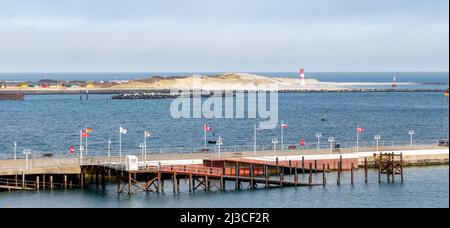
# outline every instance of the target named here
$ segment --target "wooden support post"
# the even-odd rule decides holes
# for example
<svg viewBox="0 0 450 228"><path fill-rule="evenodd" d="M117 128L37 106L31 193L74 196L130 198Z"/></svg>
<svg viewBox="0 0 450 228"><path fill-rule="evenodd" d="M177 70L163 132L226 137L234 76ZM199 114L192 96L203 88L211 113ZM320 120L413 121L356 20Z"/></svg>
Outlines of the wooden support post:
<svg viewBox="0 0 450 228"><path fill-rule="evenodd" d="M344 156L340 155L340 164L339 162L340 166L339 164L340 173L344 172L343 171L343 157Z"/></svg>
<svg viewBox="0 0 450 228"><path fill-rule="evenodd" d="M223 164L222 175L225 175L226 173L226 161L224 161Z"/></svg>
<svg viewBox="0 0 450 228"><path fill-rule="evenodd" d="M392 159L391 157L392 164L391 162L392 166L392 183L395 183L396 167L395 164L395 154L396 153L392 152Z"/></svg>
<svg viewBox="0 0 450 228"><path fill-rule="evenodd" d="M189 192L192 192L193 187L192 186L192 173L190 173L189 176Z"/></svg>
<svg viewBox="0 0 450 228"><path fill-rule="evenodd" d="M309 184L312 184L313 180L311 179L313 178L312 175L312 163L310 163L309 166Z"/></svg>
<svg viewBox="0 0 450 228"><path fill-rule="evenodd" d="M161 187L162 182L161 184L162 177L161 179L161 174L158 170L157 175L157 179L158 177L157 184L157 192L160 193L162 192Z"/></svg>
<svg viewBox="0 0 450 228"><path fill-rule="evenodd" d="M206 174L205 179L206 190L209 191L211 190L211 185L210 181L208 177L208 174L207 176Z"/></svg>
<svg viewBox="0 0 450 228"><path fill-rule="evenodd" d="M368 181L368 161L367 157L365 157L364 162L365 176L365 182L367 185Z"/></svg>
<svg viewBox="0 0 450 228"><path fill-rule="evenodd" d="M223 176L221 176L220 179L220 190L223 191L225 190L225 185Z"/></svg>
<svg viewBox="0 0 450 228"><path fill-rule="evenodd" d="M268 168L265 164L264 166L264 170L265 180L265 188L268 189L269 187L268 177L269 178Z"/></svg>
<svg viewBox="0 0 450 228"><path fill-rule="evenodd" d="M132 182L132 177L131 173L128 173L128 194L131 195L131 187L132 183L131 180Z"/></svg>
<svg viewBox="0 0 450 228"><path fill-rule="evenodd" d="M22 172L22 189L25 189L25 174L26 173Z"/></svg>
<svg viewBox="0 0 450 228"><path fill-rule="evenodd" d="M64 175L63 180L64 178L63 183L64 181L63 185L64 183L64 189L67 189L67 175Z"/></svg>
<svg viewBox="0 0 450 228"><path fill-rule="evenodd" d="M378 182L381 183L381 178L382 162L382 153L380 153L380 156L377 162L378 164Z"/></svg>
<svg viewBox="0 0 450 228"><path fill-rule="evenodd" d="M283 187L284 177L284 167L281 167L280 174L280 187Z"/></svg>
<svg viewBox="0 0 450 228"><path fill-rule="evenodd" d="M326 175L325 164L323 164L322 175L324 176L322 178L323 186L325 186L327 181L326 180Z"/></svg>
<svg viewBox="0 0 450 228"><path fill-rule="evenodd" d="M177 177L176 173L173 173L172 180L173 193L176 193L176 175Z"/></svg>
<svg viewBox="0 0 450 228"><path fill-rule="evenodd" d="M314 164L315 174L319 173L318 172L318 162L316 159Z"/></svg>
<svg viewBox="0 0 450 228"><path fill-rule="evenodd" d="M401 179L401 183L404 183L404 174L403 159L403 153L401 153L400 156L400 165Z"/></svg>
<svg viewBox="0 0 450 228"><path fill-rule="evenodd" d="M289 171L290 170L289 174L290 174L294 173L292 171L292 162L290 159L288 163L289 167Z"/></svg>
<svg viewBox="0 0 450 228"><path fill-rule="evenodd" d="M250 183L251 189L254 189L254 178L253 180L254 176L254 167L252 163L250 165Z"/></svg>
<svg viewBox="0 0 450 228"><path fill-rule="evenodd" d="M121 193L120 192L121 178L120 178L118 173L116 173L116 179L117 189L117 193Z"/></svg>
<svg viewBox="0 0 450 228"><path fill-rule="evenodd" d="M351 167L351 185L354 185L354 165L352 162Z"/></svg>
<svg viewBox="0 0 450 228"><path fill-rule="evenodd" d="M235 188L236 190L240 190L240 186L239 177L240 173L239 175L239 164L240 163L236 162L236 167L235 174L236 178L235 183Z"/></svg>
<svg viewBox="0 0 450 228"><path fill-rule="evenodd" d="M80 179L79 177L80 181L80 186L82 190L84 187L84 175L83 170L81 174L80 175Z"/></svg>
<svg viewBox="0 0 450 228"><path fill-rule="evenodd" d="M280 165L279 164L279 159L280 158L276 157L276 166Z"/></svg>
<svg viewBox="0 0 450 228"><path fill-rule="evenodd" d="M42 180L43 186L42 188L45 192L46 188L46 176L44 173L43 176Z"/></svg>
<svg viewBox="0 0 450 228"><path fill-rule="evenodd" d="M305 158L306 157L302 156L302 171L304 175L305 173Z"/></svg>
<svg viewBox="0 0 450 228"><path fill-rule="evenodd" d="M95 176L96 186L98 189L99 185L99 175L98 168L95 168Z"/></svg>
<svg viewBox="0 0 450 228"><path fill-rule="evenodd" d="M298 178L298 171L297 167L295 167L294 172L294 176L295 186L298 186L298 181L299 183Z"/></svg>
<svg viewBox="0 0 450 228"><path fill-rule="evenodd" d="M340 185L341 181L341 175L340 166L341 168L340 162L338 162L338 166L337 179L337 185Z"/></svg>
<svg viewBox="0 0 450 228"><path fill-rule="evenodd" d="M54 188L53 183L53 177L51 174L49 178L50 178L50 189L53 190L53 186Z"/></svg>
<svg viewBox="0 0 450 228"><path fill-rule="evenodd" d="M179 194L180 190L180 178L179 177L175 178L177 179L177 191Z"/></svg>
<svg viewBox="0 0 450 228"><path fill-rule="evenodd" d="M106 190L106 174L104 168L101 173L101 183L103 191L105 188Z"/></svg>
<svg viewBox="0 0 450 228"><path fill-rule="evenodd" d="M36 190L39 190L40 186L39 180L39 176L36 176Z"/></svg>

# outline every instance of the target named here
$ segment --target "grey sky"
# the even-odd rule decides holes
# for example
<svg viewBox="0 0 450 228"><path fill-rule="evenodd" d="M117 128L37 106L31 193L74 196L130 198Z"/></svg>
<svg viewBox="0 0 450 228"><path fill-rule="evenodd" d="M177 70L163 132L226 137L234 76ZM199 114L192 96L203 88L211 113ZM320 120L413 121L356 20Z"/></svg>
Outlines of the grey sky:
<svg viewBox="0 0 450 228"><path fill-rule="evenodd" d="M420 0L257 0L95 0L0 0L0 72L100 72L215 71L296 71L301 65L311 71L449 71L449 0Z"/></svg>

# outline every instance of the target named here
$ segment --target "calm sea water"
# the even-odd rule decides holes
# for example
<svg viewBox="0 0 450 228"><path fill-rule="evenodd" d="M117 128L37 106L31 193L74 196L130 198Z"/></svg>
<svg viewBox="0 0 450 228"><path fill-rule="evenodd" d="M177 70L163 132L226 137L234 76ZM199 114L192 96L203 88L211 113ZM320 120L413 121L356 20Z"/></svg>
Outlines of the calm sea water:
<svg viewBox="0 0 450 228"><path fill-rule="evenodd" d="M253 145L253 125L259 120L251 119L172 119L170 112L171 100L110 100L111 95L91 95L89 101L80 101L77 95L38 95L26 97L25 101L0 101L0 156L12 156L14 141L18 143L17 151L29 148L38 153L67 154L69 146L79 146L79 131L87 126L92 127L95 131L89 141L89 150L101 154L106 154L108 138L112 141L112 154L117 153L119 145L119 127L127 128L129 132L123 138L123 153L139 153L139 145L143 140L143 134L145 130L153 132L153 136L148 139L149 149L157 152L159 148L190 147L202 147L204 142L203 124L208 123L215 129L216 136L220 135L224 142L224 147L233 146ZM285 144L298 145L299 139L305 139L307 143L316 143L315 134L320 131L323 135L322 146L329 137L335 137L337 142L343 144L356 142L356 126L366 127L366 133L360 136L362 143L373 144L375 135L380 133L384 142L398 141L409 142L408 130L415 129L415 140L437 140L448 137L449 99L440 93L338 93L336 94L279 94L279 120L289 124L289 128L284 131ZM270 146L273 138L281 138L279 129L258 131L258 145ZM325 115L328 121L324 122L320 119ZM208 135L208 139L212 139L214 135Z"/></svg>
<svg viewBox="0 0 450 228"><path fill-rule="evenodd" d="M371 171L368 184L364 184L362 171L355 174L356 182L354 186L349 184L350 177L348 173L344 173L342 185L337 187L334 174L328 175L328 185L324 187L308 187L249 190L220 192L221 191L188 193L187 189L182 188L180 193L174 194L170 192L171 187L168 180L167 184L167 192L162 194L150 193L139 193L132 196L116 194L116 185L108 185L105 191L92 186L84 190L66 190L31 192L8 192L0 193L0 208L5 207L64 207L77 208L81 207L136 208L148 207L165 208L196 208L200 207L241 208L294 208L327 207L337 208L344 207L363 207L376 208L380 207L405 208L423 207L428 208L449 208L449 170L447 165L438 167L418 168L407 168L405 183L388 184L385 179L382 184L378 184L376 171ZM228 189L234 189L233 184L229 182ZM181 180L181 186L186 187L186 183ZM321 175L314 177L319 181ZM302 179L306 181L306 176Z"/></svg>

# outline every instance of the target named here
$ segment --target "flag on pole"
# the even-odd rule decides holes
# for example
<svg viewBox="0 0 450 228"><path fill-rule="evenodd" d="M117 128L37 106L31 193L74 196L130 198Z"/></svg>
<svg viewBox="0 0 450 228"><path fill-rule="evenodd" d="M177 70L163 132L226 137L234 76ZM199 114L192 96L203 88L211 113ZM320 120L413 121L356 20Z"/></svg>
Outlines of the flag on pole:
<svg viewBox="0 0 450 228"><path fill-rule="evenodd" d="M89 127L86 128L86 133L93 133L94 131L94 129Z"/></svg>
<svg viewBox="0 0 450 228"><path fill-rule="evenodd" d="M204 127L204 131L207 132L212 132L213 130L214 129L207 124L205 124Z"/></svg>
<svg viewBox="0 0 450 228"><path fill-rule="evenodd" d="M147 137L145 138L150 137L151 137L152 134L150 133L152 132L144 131L144 137Z"/></svg>
<svg viewBox="0 0 450 228"><path fill-rule="evenodd" d="M358 127L357 129L358 133L364 133L365 132L365 128L361 127Z"/></svg>
<svg viewBox="0 0 450 228"><path fill-rule="evenodd" d="M127 134L128 130L124 128L120 127L120 134Z"/></svg>
<svg viewBox="0 0 450 228"><path fill-rule="evenodd" d="M90 136L91 135L85 132L82 132L82 137L86 138Z"/></svg>
<svg viewBox="0 0 450 228"><path fill-rule="evenodd" d="M289 127L289 125L287 124L283 124L285 123L281 124L281 128L286 129L290 128Z"/></svg>

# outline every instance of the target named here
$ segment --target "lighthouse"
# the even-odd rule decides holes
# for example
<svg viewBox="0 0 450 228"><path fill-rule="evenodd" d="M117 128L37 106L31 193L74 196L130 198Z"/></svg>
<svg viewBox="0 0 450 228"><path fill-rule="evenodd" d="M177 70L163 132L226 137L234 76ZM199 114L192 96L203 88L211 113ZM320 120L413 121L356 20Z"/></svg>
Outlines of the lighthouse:
<svg viewBox="0 0 450 228"><path fill-rule="evenodd" d="M395 88L397 87L397 80L395 75L393 76L392 87Z"/></svg>
<svg viewBox="0 0 450 228"><path fill-rule="evenodd" d="M305 70L306 69L302 68L300 70L300 84L302 87L306 86L305 77Z"/></svg>

